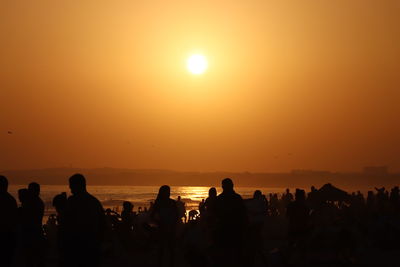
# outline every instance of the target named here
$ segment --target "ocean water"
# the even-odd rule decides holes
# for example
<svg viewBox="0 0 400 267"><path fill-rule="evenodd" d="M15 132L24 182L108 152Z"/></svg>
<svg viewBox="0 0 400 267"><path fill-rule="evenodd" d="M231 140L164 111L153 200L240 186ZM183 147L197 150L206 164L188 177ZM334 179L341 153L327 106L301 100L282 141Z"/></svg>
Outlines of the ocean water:
<svg viewBox="0 0 400 267"><path fill-rule="evenodd" d="M139 207L149 207L151 201L154 201L157 195L159 187L155 186L88 186L87 190L93 195L97 197L102 203L105 208L110 208L114 210L120 211L123 201L131 201L134 205L134 210L138 210ZM186 204L187 210L198 209L198 204L208 196L209 187L185 186L171 186L171 198L176 199L179 195ZM68 186L52 185L41 185L41 196L46 206L46 213L48 214L54 212L54 210L51 203L54 196L62 192L67 192L67 196L71 194ZM270 193L283 193L286 188L267 188L245 187L238 187L234 189L237 193L241 194L243 198L250 198L257 189L262 191L266 195ZM9 191L17 200L17 193L19 189L26 188L26 185L9 185ZM222 188L217 188L218 193L222 192Z"/></svg>

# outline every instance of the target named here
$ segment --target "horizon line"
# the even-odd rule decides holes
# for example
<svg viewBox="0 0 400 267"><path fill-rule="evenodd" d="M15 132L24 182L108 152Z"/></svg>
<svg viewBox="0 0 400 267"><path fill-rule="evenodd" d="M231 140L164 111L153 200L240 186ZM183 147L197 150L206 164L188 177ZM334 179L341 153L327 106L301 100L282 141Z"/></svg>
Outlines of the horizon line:
<svg viewBox="0 0 400 267"><path fill-rule="evenodd" d="M30 171L53 170L59 169L82 170L94 170L109 169L118 170L141 171L158 171L165 172L188 173L235 173L264 174L298 174L310 172L321 173L339 174L342 173L365 173L363 169L355 170L339 170L331 171L333 170L313 169L292 169L288 171L250 171L246 170L238 171L234 171L216 170L212 171L186 170L180 170L157 168L138 168L116 167L110 167L106 166L102 167L74 167L61 166L57 167L30 168L12 169L8 169L0 170L0 173L4 172L23 171ZM387 167L387 174L400 174L400 171L390 171L389 166L381 165L365 166L362 168L369 167Z"/></svg>

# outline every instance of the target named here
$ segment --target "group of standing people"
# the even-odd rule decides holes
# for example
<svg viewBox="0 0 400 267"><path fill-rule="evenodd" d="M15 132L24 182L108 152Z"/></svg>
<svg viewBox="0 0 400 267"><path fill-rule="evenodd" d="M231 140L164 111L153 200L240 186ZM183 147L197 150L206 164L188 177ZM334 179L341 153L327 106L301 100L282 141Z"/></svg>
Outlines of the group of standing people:
<svg viewBox="0 0 400 267"><path fill-rule="evenodd" d="M100 202L93 196L86 191L86 182L84 176L80 174L75 174L68 180L72 195L67 198L65 193L58 195L54 198L53 203L57 211L58 232L57 234L58 240L57 244L59 253L59 266L98 266L100 260L101 244L106 225L104 210ZM44 212L44 204L40 197L40 185L36 183L29 184L27 188L18 190L18 197L21 204L19 208L13 196L8 193L8 181L6 177L0 175L0 210L6 213L0 218L0 266L14 266L16 259L24 266L41 267L45 265L44 249L45 239L42 223Z"/></svg>
<svg viewBox="0 0 400 267"><path fill-rule="evenodd" d="M250 235L253 253L262 241L261 233L269 201L257 189L251 202L245 202L240 195L235 192L233 182L229 177L222 181L222 193L218 195L214 187L209 189L209 196L200 207L200 220L209 244L216 253L211 253L213 262L220 266L238 266L243 265L243 256L245 232ZM59 266L98 266L101 258L102 243L106 232L112 227L107 217L112 218L110 211L105 211L99 201L86 190L86 181L84 175L76 174L69 178L69 185L72 195L67 197L66 193L57 194L52 201L57 213L57 242ZM44 249L45 239L42 223L44 212L44 204L40 197L40 184L32 183L26 188L18 190L20 208L12 195L8 193L8 181L6 177L0 175L0 209L7 215L0 219L0 265L5 267L12 266L15 259L16 252L23 257L18 257L25 266L40 267L45 265ZM158 263L167 262L167 266L174 266L177 235L177 225L187 221L184 202L179 197L177 201L170 198L170 189L169 185L162 185L159 190L156 200L149 210L150 221L155 225L157 230L158 256ZM124 231L125 239L130 237L125 234L133 231L133 205L126 201L123 205L123 210L121 214L121 227ZM288 205L288 216L299 218L299 208L295 201L292 207Z"/></svg>
<svg viewBox="0 0 400 267"><path fill-rule="evenodd" d="M122 245L128 247L136 237L135 233L140 228L146 229L154 237L158 266L176 266L176 249L186 242L184 256L190 266L254 266L256 257L267 262L263 249L264 241L265 223L273 221L287 222L287 246L295 250L304 250L312 244L320 249L325 245L329 249L335 248L348 258L354 248L351 244L351 228L356 229L360 225L368 226L369 222L385 222L382 218L392 218L386 222L391 228L383 226L381 230L387 234L371 235L374 242L389 245L388 238L394 239L392 244L397 244L393 230L393 221L400 212L400 190L395 186L390 192L383 188L376 188L377 193L370 191L366 198L359 192L350 195L335 188L328 184L327 188L343 196L345 200L335 201L324 198L322 192L312 187L308 194L303 190L297 188L294 196L288 188L279 198L277 194L270 194L268 198L256 189L252 198L244 200L234 189L233 181L229 178L222 179L222 191L219 195L215 187L210 188L208 198L200 202L198 215L190 212L187 221L185 203L179 198L175 200L171 198L171 188L167 185L161 186L155 201L150 206L149 211L136 214L133 210L133 204L125 200L121 214L104 209L98 199L87 192L85 177L79 173L69 177L70 197L65 192L55 196L52 203L57 212L56 219L52 219L57 230L58 267L67 267L100 266L107 234L116 233ZM18 261L18 266L39 267L45 266L45 247L46 235L42 223L44 212L44 204L40 196L40 185L33 182L25 188L18 190L19 207L14 197L8 191L8 179L0 175L0 210L4 213L0 218L0 266L11 267ZM138 218L143 216L147 218L138 225ZM185 233L180 232L183 226Z"/></svg>
<svg viewBox="0 0 400 267"><path fill-rule="evenodd" d="M101 257L102 243L109 224L106 213L99 201L86 190L86 181L84 175L76 174L69 178L69 185L71 192L71 196L67 197L66 193L57 194L52 201L57 213L57 242L59 266L99 266ZM27 188L18 190L18 197L21 204L18 208L17 202L8 191L8 181L6 177L0 175L0 209L7 215L0 218L0 265L6 267L13 266L18 253L18 259L24 266L40 267L45 265L44 249L45 239L42 222L44 214L44 204L40 197L40 185L36 183L29 184ZM247 217L245 204L241 196L234 191L232 179L227 178L222 181L223 192L217 196L215 188L210 189L210 196L206 201L202 216L207 227L207 235L217 251L215 259L219 266L234 266L239 263L242 248L244 227L247 223ZM157 225L158 263L167 262L169 266L174 266L174 258L177 235L177 226L186 221L185 206L181 199L177 201L170 198L170 188L167 184L160 187L157 197L149 212L150 221ZM122 222L126 224L127 229L132 230L132 222L133 206L128 202L124 202L123 211L121 215Z"/></svg>
<svg viewBox="0 0 400 267"><path fill-rule="evenodd" d="M234 191L234 186L233 182L229 177L222 181L223 192L218 196L215 188L210 189L209 196L205 202L200 212L201 219L204 223L209 241L216 253L213 253L213 260L217 266L242 266L241 264L243 259L242 255L244 232L248 220L246 210L245 203L241 196ZM180 211L178 202L170 198L170 187L165 185L160 188L156 201L150 210L151 218L155 221L158 226L160 242L158 254L159 262L168 262L170 266L174 266L174 254L175 242L177 237L176 232L177 226L180 222Z"/></svg>
<svg viewBox="0 0 400 267"><path fill-rule="evenodd" d="M34 182L29 184L28 187L18 190L18 198L21 204L19 208L14 197L8 193L8 181L6 177L0 175L0 210L4 211L0 224L0 266L11 266L14 260L14 256L17 248L22 256L21 260L28 266L43 266L43 257L44 235L42 224L42 220L44 215L44 204L40 197L40 185Z"/></svg>

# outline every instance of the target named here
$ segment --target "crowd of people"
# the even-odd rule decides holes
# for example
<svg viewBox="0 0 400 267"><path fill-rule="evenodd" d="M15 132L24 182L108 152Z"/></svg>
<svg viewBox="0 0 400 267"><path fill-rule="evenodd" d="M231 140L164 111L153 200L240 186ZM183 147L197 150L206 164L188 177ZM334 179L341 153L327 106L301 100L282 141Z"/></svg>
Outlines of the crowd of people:
<svg viewBox="0 0 400 267"><path fill-rule="evenodd" d="M0 217L0 266L30 266L35 267L48 266L50 250L54 248L56 261L53 265L62 267L107 266L107 259L119 258L127 266L304 266L349 266L361 264L366 253L400 249L400 190L397 186L388 191L384 188L376 188L365 196L360 192L349 194L329 184L317 189L313 186L308 193L298 188L293 195L288 188L282 195L274 194L265 195L257 189L251 199L244 199L235 192L233 181L229 178L222 179L222 191L219 195L215 187L210 188L208 198L199 203L199 209L186 212L185 203L180 199L171 199L169 185L162 185L155 200L148 209L135 213L133 203L127 201L123 202L121 213L104 208L98 199L87 192L85 177L79 173L68 178L71 194L61 193L55 196L52 203L57 213L48 217L46 224L42 224L45 206L40 197L40 185L34 182L18 192L19 206L12 195L8 193L8 179L0 175L0 209L4 215ZM133 255L148 255L147 259L128 265Z"/></svg>

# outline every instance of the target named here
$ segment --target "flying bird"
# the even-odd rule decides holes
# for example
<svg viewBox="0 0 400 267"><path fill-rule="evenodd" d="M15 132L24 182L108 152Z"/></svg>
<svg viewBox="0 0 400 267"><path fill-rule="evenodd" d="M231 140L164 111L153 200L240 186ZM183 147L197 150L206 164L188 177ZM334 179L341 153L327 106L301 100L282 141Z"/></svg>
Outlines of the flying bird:
<svg viewBox="0 0 400 267"><path fill-rule="evenodd" d="M13 132L11 131L6 132L9 134L13 134Z"/></svg>

